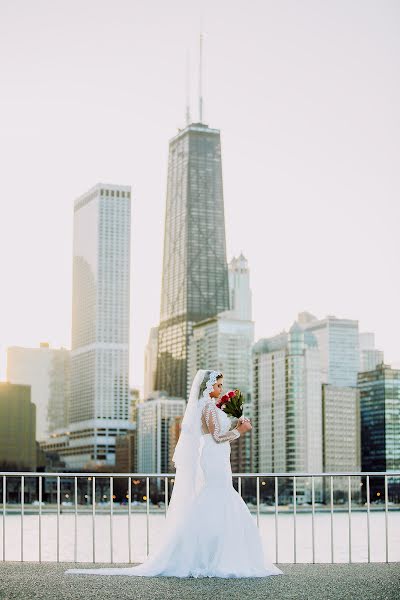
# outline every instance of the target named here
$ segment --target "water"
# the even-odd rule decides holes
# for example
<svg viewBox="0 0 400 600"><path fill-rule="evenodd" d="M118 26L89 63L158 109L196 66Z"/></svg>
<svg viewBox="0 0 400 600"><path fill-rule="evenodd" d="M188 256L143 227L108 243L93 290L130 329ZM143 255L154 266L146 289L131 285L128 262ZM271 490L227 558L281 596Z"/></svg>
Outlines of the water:
<svg viewBox="0 0 400 600"><path fill-rule="evenodd" d="M351 534L352 562L367 562L367 511L355 511L352 515ZM296 519L296 562L312 562L312 513L298 513ZM315 513L315 562L331 562L330 513ZM279 563L293 563L294 518L291 513L281 513L278 518ZM371 562L385 562L385 511L372 511L370 516ZM349 521L347 512L337 512L334 516L334 562L349 562ZM116 513L113 517L113 560L117 563L128 563L128 515ZM8 513L5 520L6 561L21 561L21 515ZM142 562L146 555L146 514L131 512L131 562ZM77 515L77 562L92 562L92 515L85 513ZM24 561L37 561L39 557L39 522L37 514L25 514L23 529ZM110 562L110 517L106 514L97 514L95 520L95 552L96 562ZM57 516L53 514L42 514L42 561L57 561ZM60 514L59 527L60 543L59 556L61 562L74 561L74 513ZM400 561L400 511L389 511L388 518L389 561ZM275 518L273 514L260 514L260 527L265 552L272 561L276 562L275 547ZM150 549L156 548L161 539L165 518L164 513L151 513L150 518ZM0 517L0 561L2 556L3 523Z"/></svg>

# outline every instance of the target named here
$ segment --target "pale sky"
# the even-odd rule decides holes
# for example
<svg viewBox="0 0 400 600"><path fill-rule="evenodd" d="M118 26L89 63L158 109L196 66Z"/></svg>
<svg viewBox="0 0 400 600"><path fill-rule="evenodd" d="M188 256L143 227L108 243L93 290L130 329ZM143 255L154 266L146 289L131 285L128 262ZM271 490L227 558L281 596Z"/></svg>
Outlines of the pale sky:
<svg viewBox="0 0 400 600"><path fill-rule="evenodd" d="M375 331L377 347L385 351L385 361L400 366L399 271L400 223L400 3L396 0L291 1L275 0L156 0L0 0L0 251L2 291L0 298L0 380L5 378L5 348L10 345L38 346L41 340L57 347L71 344L72 226L74 199L98 182L132 185L131 383L142 385L144 348L150 327L158 323L159 317L168 142L185 123L185 52L190 51L192 67L192 101L196 104L198 34L204 30L204 122L221 130L228 260L243 251L250 264L256 339L288 329L300 311L307 310L322 318L328 314L359 320L361 331Z"/></svg>

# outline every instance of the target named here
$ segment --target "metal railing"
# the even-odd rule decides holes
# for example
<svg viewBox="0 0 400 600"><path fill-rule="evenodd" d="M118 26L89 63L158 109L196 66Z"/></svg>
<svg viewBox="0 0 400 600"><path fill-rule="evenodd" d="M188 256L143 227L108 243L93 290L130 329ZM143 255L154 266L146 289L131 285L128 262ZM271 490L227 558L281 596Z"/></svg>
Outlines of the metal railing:
<svg viewBox="0 0 400 600"><path fill-rule="evenodd" d="M371 478L380 478L384 483L385 560L389 563L389 543L388 520L389 505L388 496L388 481L394 482L400 488L400 472L297 473L233 473L233 482L237 484L237 491L242 496L242 479L256 480L255 507L257 527L260 527L260 480L270 479L274 480L272 501L270 501L271 510L274 517L275 545L275 562L279 564L279 533L278 522L281 508L291 506L293 511L293 563L297 562L298 482L311 481L310 503L311 507L311 540L312 564L316 559L315 524L316 500L315 480L321 480L324 493L326 510L330 515L330 562L335 563L334 542L334 478L347 478L348 546L348 562L352 563L352 478L364 479L365 485L365 493L361 505L366 508L367 536L367 560L371 563L371 526L370 522L371 500ZM78 518L78 479L86 479L88 493L91 480L92 492L91 512L92 520L92 562L96 563L96 504L101 504L96 502L96 481L108 479L110 501L109 520L110 563L113 563L114 481L122 478L128 481L127 506L128 528L128 562L132 563L131 530L132 502L132 482L139 480L145 482L146 544L146 555L150 549L150 480L155 479L158 483L164 479L164 492L165 514L167 513L169 500L169 482L174 480L175 474L171 473L152 474L102 473L60 473L2 472L0 476L2 491L2 560L7 561L6 517L8 512L7 503L8 479L20 478L20 560L24 562L24 542L25 492L26 478L37 480L38 494L38 560L42 563L42 520L43 484L46 478L56 480L56 562L60 562L61 481L66 479L73 489L74 539L74 562L77 562ZM284 483L286 504L279 504L279 479ZM86 506L89 506L89 494L85 494ZM292 504L287 500L292 498Z"/></svg>

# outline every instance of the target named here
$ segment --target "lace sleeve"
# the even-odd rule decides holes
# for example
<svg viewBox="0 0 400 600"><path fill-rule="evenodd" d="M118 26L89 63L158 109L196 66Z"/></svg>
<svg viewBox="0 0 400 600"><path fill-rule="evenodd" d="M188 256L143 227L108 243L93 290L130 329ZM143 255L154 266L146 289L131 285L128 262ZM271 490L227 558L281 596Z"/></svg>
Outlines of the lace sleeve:
<svg viewBox="0 0 400 600"><path fill-rule="evenodd" d="M211 433L215 441L219 443L227 441L231 441L240 437L240 432L236 429L230 430L225 433L221 434L220 427L217 414L216 415L217 408L212 402L208 402L205 406L203 410L206 423L209 433Z"/></svg>

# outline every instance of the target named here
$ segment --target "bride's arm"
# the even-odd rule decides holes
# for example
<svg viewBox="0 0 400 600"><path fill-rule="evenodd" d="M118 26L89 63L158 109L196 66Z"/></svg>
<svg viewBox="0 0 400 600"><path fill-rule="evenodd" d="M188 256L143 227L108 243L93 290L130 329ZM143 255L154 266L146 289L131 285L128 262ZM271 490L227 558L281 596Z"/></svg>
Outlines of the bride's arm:
<svg viewBox="0 0 400 600"><path fill-rule="evenodd" d="M212 435L215 441L219 443L220 442L231 441L240 437L240 432L236 429L234 429L222 434L220 430L220 427L217 414L216 413L217 409L215 405L211 402L205 405L204 409L204 415L208 430Z"/></svg>

